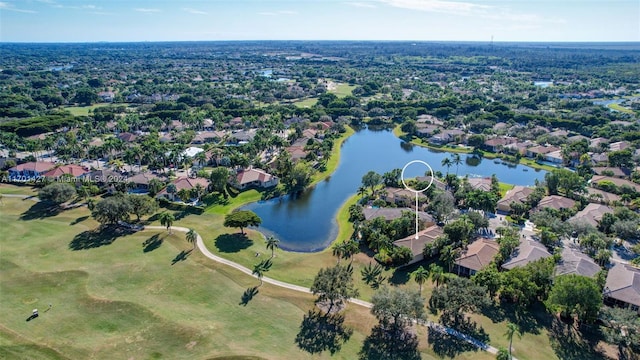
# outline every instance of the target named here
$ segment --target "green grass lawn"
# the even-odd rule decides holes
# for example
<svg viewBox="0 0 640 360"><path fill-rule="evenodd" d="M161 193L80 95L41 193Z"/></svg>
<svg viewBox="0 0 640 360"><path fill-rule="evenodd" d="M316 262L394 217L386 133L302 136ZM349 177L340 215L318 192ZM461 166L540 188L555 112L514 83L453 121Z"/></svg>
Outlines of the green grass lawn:
<svg viewBox="0 0 640 360"><path fill-rule="evenodd" d="M612 103L608 105L609 108L617 111L629 114L635 114L635 112L631 109L624 107L621 105L616 103Z"/></svg>
<svg viewBox="0 0 640 360"><path fill-rule="evenodd" d="M97 108L112 105L109 103L98 103L100 104L96 104L89 106L80 106L64 107L63 109L70 112L72 115L77 116L88 116L90 112L91 111Z"/></svg>
<svg viewBox="0 0 640 360"><path fill-rule="evenodd" d="M4 184L0 184L0 194L8 194L25 195L32 196L37 195L37 191L34 187L25 185L21 186L2 183Z"/></svg>
<svg viewBox="0 0 640 360"><path fill-rule="evenodd" d="M332 90L329 90L329 92L334 93L336 96L340 97L344 97L348 95L352 95L352 93L356 86L355 85L351 85L344 83L336 83L336 88Z"/></svg>
<svg viewBox="0 0 640 360"><path fill-rule="evenodd" d="M294 102L293 104L298 107L301 108L307 108L311 107L317 103L318 99L316 98L310 97L312 98L306 98L302 100Z"/></svg>
<svg viewBox="0 0 640 360"><path fill-rule="evenodd" d="M182 233L169 234L159 230L109 236L93 232L97 226L84 207L46 217L41 215L26 221L22 215L34 204L17 199L4 199L0 227L12 236L1 239L0 266L0 299L4 315L0 321L0 357L11 359L239 359L355 359L364 339L376 321L365 308L349 305L345 313L345 325L353 329L354 333L339 352L311 355L298 349L294 341L304 314L313 307L313 297L264 284L259 293L244 306L240 304L245 290L258 284L256 279L205 258L197 251L191 253ZM333 264L335 260L328 254L315 255L278 252L272 274L288 260L301 269ZM220 229L220 216L205 213L199 218L191 216L177 220L176 225L186 226L198 222L202 231ZM426 329L418 328L423 359L436 359L426 340ZM478 352L461 353L461 359L493 359L489 354ZM41 316L28 322L24 321L36 307ZM209 243L215 235L202 232Z"/></svg>
<svg viewBox="0 0 640 360"><path fill-rule="evenodd" d="M500 182L499 185L499 190L503 197L504 196L506 192L514 188L515 185L511 184L504 183Z"/></svg>

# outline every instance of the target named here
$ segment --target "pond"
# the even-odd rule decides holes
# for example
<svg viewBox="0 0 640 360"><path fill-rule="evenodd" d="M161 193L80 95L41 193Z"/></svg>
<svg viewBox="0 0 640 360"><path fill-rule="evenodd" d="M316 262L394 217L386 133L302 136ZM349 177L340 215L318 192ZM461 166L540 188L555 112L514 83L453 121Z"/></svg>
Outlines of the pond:
<svg viewBox="0 0 640 360"><path fill-rule="evenodd" d="M413 160L426 161L435 171L448 172L441 164L443 158L451 156L449 152L439 152L405 143L389 130L379 130L363 129L358 131L343 143L340 162L334 174L296 198L288 196L250 204L242 208L246 210L252 210L263 219L259 230L266 235L272 235L280 240L280 247L288 251L309 252L322 251L337 237L338 229L335 217L340 207L361 185L363 175L372 170L380 174L396 168L402 169L405 165ZM533 185L536 179L542 180L546 172L519 165L506 165L491 159L483 159L479 161L465 161L473 155L461 154L462 164L450 167L449 172L471 177L488 177L495 174L501 182L519 185ZM423 175L428 170L424 165L414 164L406 168L405 176L410 177Z"/></svg>

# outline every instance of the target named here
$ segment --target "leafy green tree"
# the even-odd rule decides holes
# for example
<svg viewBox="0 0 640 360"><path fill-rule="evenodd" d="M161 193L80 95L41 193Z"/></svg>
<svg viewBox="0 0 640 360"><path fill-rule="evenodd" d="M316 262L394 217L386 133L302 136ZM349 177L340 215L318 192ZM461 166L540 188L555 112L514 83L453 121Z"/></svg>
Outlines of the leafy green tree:
<svg viewBox="0 0 640 360"><path fill-rule="evenodd" d="M171 230L172 225L175 220L175 218L173 214L166 211L162 212L159 216L159 218L161 225L165 226L170 234L172 233Z"/></svg>
<svg viewBox="0 0 640 360"><path fill-rule="evenodd" d="M415 135L417 130L417 125L415 120L406 120L402 123L401 128L401 130L409 135Z"/></svg>
<svg viewBox="0 0 640 360"><path fill-rule="evenodd" d="M511 360L511 357L508 350L507 349L503 347L499 347L498 352L496 355L496 360Z"/></svg>
<svg viewBox="0 0 640 360"><path fill-rule="evenodd" d="M288 175L284 177L283 181L286 191L290 193L296 193L304 191L311 183L313 175L315 171L309 164L303 161L299 161L294 164L290 171Z"/></svg>
<svg viewBox="0 0 640 360"><path fill-rule="evenodd" d="M245 235L243 229L249 226L253 226L257 227L261 224L262 220L259 216L252 211L248 210L242 210L240 211L236 211L226 215L224 221L223 226L228 227L233 227L240 228L241 234Z"/></svg>
<svg viewBox="0 0 640 360"><path fill-rule="evenodd" d="M76 91L76 93L74 99L74 101L80 104L85 106L89 106L98 101L99 98L97 94L93 89L87 88L81 88Z"/></svg>
<svg viewBox="0 0 640 360"><path fill-rule="evenodd" d="M226 186L228 182L230 177L230 173L228 168L224 167L217 167L212 170L210 176L209 174L210 185L213 191L219 192L221 194L226 198L229 197L226 190Z"/></svg>
<svg viewBox="0 0 640 360"><path fill-rule="evenodd" d="M620 358L629 358L626 350L630 349L636 351L640 350L640 318L637 313L629 309L615 307L615 308L604 306L600 313L599 318L604 323L603 332L607 341L618 346Z"/></svg>
<svg viewBox="0 0 640 360"><path fill-rule="evenodd" d="M382 176L379 174L373 171L368 171L362 178L362 185L370 188L372 195L376 189L374 188L382 183Z"/></svg>
<svg viewBox="0 0 640 360"><path fill-rule="evenodd" d="M419 292L421 295L422 289L422 287L423 283L429 279L430 275L427 269L426 269L421 266L413 272L411 274L413 278L419 285Z"/></svg>
<svg viewBox="0 0 640 360"><path fill-rule="evenodd" d="M310 290L314 295L318 295L317 302L329 302L329 307L327 311L329 314L336 304L339 305L350 298L358 296L358 292L353 283L353 269L350 265L346 266L336 265L335 267L325 268L321 269L316 276Z"/></svg>
<svg viewBox="0 0 640 360"><path fill-rule="evenodd" d="M512 359L512 343L514 335L516 335L520 338L522 335L522 333L520 329L517 324L510 322L508 323L507 324L507 330L505 334L505 336L509 341L509 359Z"/></svg>
<svg viewBox="0 0 640 360"><path fill-rule="evenodd" d="M38 196L42 201L50 203L54 205L58 206L72 199L76 196L76 191L74 187L70 184L65 182L57 182L45 186L38 192Z"/></svg>
<svg viewBox="0 0 640 360"><path fill-rule="evenodd" d="M584 276L570 274L556 277L548 298L545 304L550 311L566 316L575 316L581 321L590 323L596 320L599 311L602 305L602 293L595 280Z"/></svg>
<svg viewBox="0 0 640 360"><path fill-rule="evenodd" d="M429 204L428 208L436 219L437 222L446 222L447 219L455 209L454 205L454 198L450 193L446 192L437 192Z"/></svg>
<svg viewBox="0 0 640 360"><path fill-rule="evenodd" d="M424 319L425 315L424 300L419 293L414 291L395 288L391 289L387 287L383 287L374 294L371 301L373 305L371 312L380 322L384 327L400 328L404 328L411 323L412 319Z"/></svg>
<svg viewBox="0 0 640 360"><path fill-rule="evenodd" d="M193 246L192 250L195 250L196 245L197 241L197 234L194 229L192 229L190 228L186 234L186 238L187 242L191 243Z"/></svg>
<svg viewBox="0 0 640 360"><path fill-rule="evenodd" d="M465 313L477 312L490 304L490 300L487 295L487 290L485 287L476 285L469 279L455 276L444 286L438 287L433 290L431 298L429 300L429 306L432 312L442 311L441 320L445 324L459 324Z"/></svg>
<svg viewBox="0 0 640 360"><path fill-rule="evenodd" d="M489 292L490 297L494 298L500 288L502 284L502 277L500 273L494 263L480 270L474 274L470 279L477 285L486 287Z"/></svg>
<svg viewBox="0 0 640 360"><path fill-rule="evenodd" d="M155 199L148 196L142 195L136 195L132 194L127 196L127 200L131 206L131 213L135 214L138 222L142 215L149 215L155 213L158 209L158 205Z"/></svg>
<svg viewBox="0 0 640 360"><path fill-rule="evenodd" d="M385 186L392 187L398 187L401 183L401 178L402 170L397 168L385 173L382 176L382 180Z"/></svg>
<svg viewBox="0 0 640 360"><path fill-rule="evenodd" d="M273 258L275 256L274 251L275 253L275 249L279 248L279 244L280 240L272 236L268 236L266 240L266 248L269 250L271 250L271 258Z"/></svg>
<svg viewBox="0 0 640 360"><path fill-rule="evenodd" d="M131 206L125 197L120 195L116 195L105 199L97 203L92 213L92 216L103 225L115 225L119 221L126 221L129 219L129 215L131 211Z"/></svg>
<svg viewBox="0 0 640 360"><path fill-rule="evenodd" d="M474 226L472 222L468 220L467 216L464 216L444 226L443 230L453 245L467 244L471 239L474 232Z"/></svg>

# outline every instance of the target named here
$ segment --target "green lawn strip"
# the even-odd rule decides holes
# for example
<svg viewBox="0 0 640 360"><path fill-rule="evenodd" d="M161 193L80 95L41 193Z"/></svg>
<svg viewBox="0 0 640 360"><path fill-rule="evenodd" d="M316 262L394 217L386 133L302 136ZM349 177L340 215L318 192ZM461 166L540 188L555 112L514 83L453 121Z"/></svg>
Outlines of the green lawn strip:
<svg viewBox="0 0 640 360"><path fill-rule="evenodd" d="M0 194L9 194L26 195L30 196L37 195L37 189L31 186L23 185L0 184Z"/></svg>
<svg viewBox="0 0 640 360"><path fill-rule="evenodd" d="M302 100L294 102L293 104L298 107L301 108L308 108L313 106L317 103L318 99L314 97L310 97L312 98L306 98Z"/></svg>
<svg viewBox="0 0 640 360"><path fill-rule="evenodd" d="M100 107L108 106L112 104L109 103L98 103L100 104L96 104L89 106L80 106L64 107L63 109L70 112L72 115L77 116L85 116L89 115L90 111Z"/></svg>
<svg viewBox="0 0 640 360"><path fill-rule="evenodd" d="M501 195L504 196L506 192L514 188L515 186L516 185L499 182L499 190Z"/></svg>
<svg viewBox="0 0 640 360"><path fill-rule="evenodd" d="M329 90L329 92L333 93L337 96L340 97L344 97L348 95L352 95L352 91L357 87L355 85L351 85L344 83L336 83L336 88L333 90Z"/></svg>
<svg viewBox="0 0 640 360"><path fill-rule="evenodd" d="M314 185L325 179L335 172L339 164L341 155L341 149L342 145L346 139L355 133L355 130L349 126L345 126L346 131L337 139L334 142L333 148L329 158L326 164L326 170L315 174L312 179L312 185Z"/></svg>
<svg viewBox="0 0 640 360"><path fill-rule="evenodd" d="M236 197L229 196L227 199L227 203L223 205L218 204L212 205L207 208L206 212L214 214L223 215L227 214L233 210L247 204L261 200L262 194L258 191L254 189L250 189L239 193Z"/></svg>
<svg viewBox="0 0 640 360"><path fill-rule="evenodd" d="M608 105L609 108L617 111L629 114L635 114L635 112L631 109L624 107L621 105L617 103L612 103Z"/></svg>
<svg viewBox="0 0 640 360"><path fill-rule="evenodd" d="M180 232L169 236L166 231L145 231L117 238L109 245L76 251L69 249L69 242L79 233L96 226L91 220L71 226L68 219L77 217L83 211L24 222L17 217L28 207L17 199L8 199L0 219L0 226L15 235L3 240L0 266L2 270L0 299L6 316L0 321L1 325L32 341L35 345L54 349L71 358L207 358L221 356L242 355L269 358L313 358L298 349L293 341L304 313L314 305L311 296L267 285L260 288L258 295L245 306L239 305L244 289L258 284L258 280L205 258L197 252L190 255L183 261L172 262L181 251L191 249ZM346 322L357 330L334 358L354 359L369 328L363 326L374 321L367 309L349 305ZM33 308L39 308L41 316L31 322L24 321ZM155 248L144 251L149 238L162 242ZM3 341L3 346L19 346L18 340ZM52 310L45 312L49 303L53 304ZM330 358L326 353L318 358Z"/></svg>

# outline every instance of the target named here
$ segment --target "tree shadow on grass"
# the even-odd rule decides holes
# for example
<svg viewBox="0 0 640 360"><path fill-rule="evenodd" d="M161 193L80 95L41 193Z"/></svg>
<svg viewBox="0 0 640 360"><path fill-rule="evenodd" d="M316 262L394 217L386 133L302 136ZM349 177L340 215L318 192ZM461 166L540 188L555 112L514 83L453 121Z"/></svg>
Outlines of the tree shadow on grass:
<svg viewBox="0 0 640 360"><path fill-rule="evenodd" d="M406 284L409 280L410 278L410 274L407 270L406 268L396 268L393 273L393 274L389 279L389 283L396 285Z"/></svg>
<svg viewBox="0 0 640 360"><path fill-rule="evenodd" d="M82 216L77 218L69 224L71 225L75 225L88 219L90 217L88 216Z"/></svg>
<svg viewBox="0 0 640 360"><path fill-rule="evenodd" d="M439 357L454 358L467 351L478 351L477 347L461 339L430 327L428 330L428 341L434 351Z"/></svg>
<svg viewBox="0 0 640 360"><path fill-rule="evenodd" d="M160 238L159 234L156 234L146 240L142 243L143 248L143 252L146 253L154 250L160 247L163 241L164 240Z"/></svg>
<svg viewBox="0 0 640 360"><path fill-rule="evenodd" d="M454 358L463 352L472 351L478 351L480 346L488 343L490 339L489 336L482 327L478 326L478 324L465 316L461 314L457 314L447 315L443 313L440 320L443 326L456 330L460 333L465 335L469 340L473 341L475 345L466 340L455 335L443 332L444 328L436 329L429 327L429 341L435 353L442 357Z"/></svg>
<svg viewBox="0 0 640 360"><path fill-rule="evenodd" d="M181 261L185 261L191 253L192 250L183 250L172 260L171 265L175 265L176 263Z"/></svg>
<svg viewBox="0 0 640 360"><path fill-rule="evenodd" d="M252 239L247 238L246 234L223 234L218 236L215 240L215 245L218 250L225 253L235 253L250 247L253 243Z"/></svg>
<svg viewBox="0 0 640 360"><path fill-rule="evenodd" d="M258 288L259 287L255 286L253 287L247 288L244 292L241 298L241 303L240 301L239 305L246 306L259 292Z"/></svg>
<svg viewBox="0 0 640 360"><path fill-rule="evenodd" d="M301 324L299 333L296 335L295 342L299 348L311 354L320 353L327 351L333 354L340 350L343 344L350 339L353 330L344 326L344 316L340 314L323 314L319 311L315 310L310 310L304 316Z"/></svg>
<svg viewBox="0 0 640 360"><path fill-rule="evenodd" d="M114 226L109 226L107 227L102 227L92 230L88 230L76 235L73 240L69 244L69 248L76 251L95 248L111 244L119 237L131 234L135 231Z"/></svg>
<svg viewBox="0 0 640 360"><path fill-rule="evenodd" d="M540 334L540 330L551 326L552 317L541 304L537 303L528 308L523 308L513 303L500 302L502 303L494 303L490 306L483 309L482 313L489 318L495 323L501 322L506 320L517 325L523 333Z"/></svg>
<svg viewBox="0 0 640 360"><path fill-rule="evenodd" d="M61 208L58 206L52 205L45 202L35 202L28 210L21 214L20 219L25 221L38 219L42 219L58 215L61 211Z"/></svg>
<svg viewBox="0 0 640 360"><path fill-rule="evenodd" d="M598 343L603 337L596 328L587 328L581 331L577 330L572 323L567 323L559 319L554 317L550 328L549 335L551 346L557 356L561 359L573 360L592 359L608 359L598 348Z"/></svg>
<svg viewBox="0 0 640 360"><path fill-rule="evenodd" d="M385 360L389 359L398 360L417 360L422 359L418 350L418 340L417 335L407 329L393 327L386 329L379 324L372 328L371 334L365 340L362 348L359 353L359 359L364 360Z"/></svg>

